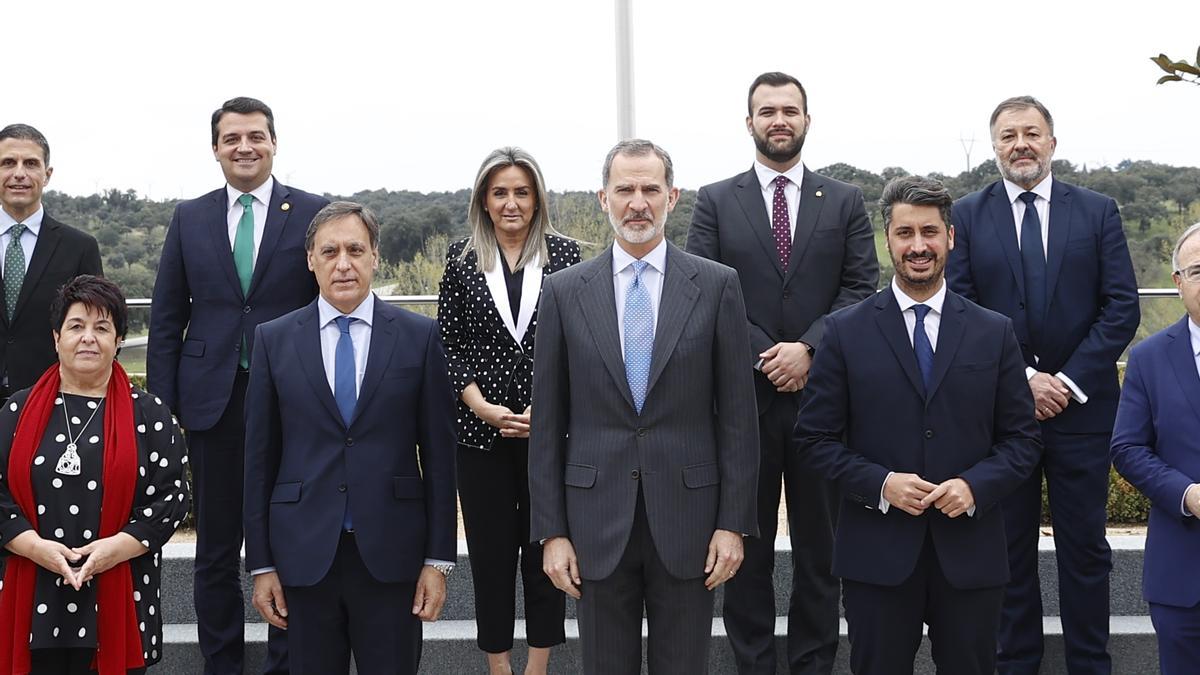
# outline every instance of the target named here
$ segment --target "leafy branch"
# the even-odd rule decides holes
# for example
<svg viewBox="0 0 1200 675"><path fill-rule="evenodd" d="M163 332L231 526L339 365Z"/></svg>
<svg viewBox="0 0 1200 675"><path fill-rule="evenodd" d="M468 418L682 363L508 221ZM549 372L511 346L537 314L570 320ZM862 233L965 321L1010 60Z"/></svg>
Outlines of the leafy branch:
<svg viewBox="0 0 1200 675"><path fill-rule="evenodd" d="M1158 79L1157 84L1180 81L1187 82L1200 86L1200 49L1198 49L1194 65L1185 61L1174 61L1163 53L1150 59L1167 74Z"/></svg>

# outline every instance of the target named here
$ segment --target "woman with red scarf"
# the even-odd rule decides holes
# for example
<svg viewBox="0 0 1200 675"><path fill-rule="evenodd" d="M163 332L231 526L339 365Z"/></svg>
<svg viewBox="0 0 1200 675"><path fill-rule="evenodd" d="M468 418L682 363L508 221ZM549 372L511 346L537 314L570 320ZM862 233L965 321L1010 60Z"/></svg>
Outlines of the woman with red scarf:
<svg viewBox="0 0 1200 675"><path fill-rule="evenodd" d="M159 399L133 386L115 356L127 330L126 303L119 287L104 278L82 275L64 285L50 308L59 363L48 369L31 389L18 391L0 409L0 561L7 561L0 590L0 675L99 673L103 675L139 674L162 657L162 620L159 603L161 549L187 514L189 493L185 478L186 448L170 412Z"/></svg>

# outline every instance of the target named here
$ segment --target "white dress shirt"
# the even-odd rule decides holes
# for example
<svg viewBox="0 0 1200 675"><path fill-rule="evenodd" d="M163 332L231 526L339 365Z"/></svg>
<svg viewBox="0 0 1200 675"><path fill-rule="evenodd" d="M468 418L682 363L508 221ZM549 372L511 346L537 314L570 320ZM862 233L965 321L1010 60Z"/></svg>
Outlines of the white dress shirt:
<svg viewBox="0 0 1200 675"><path fill-rule="evenodd" d="M1197 370L1198 375L1200 375L1200 328L1193 319L1189 318L1188 324L1191 348ZM1187 494L1199 484L1193 483L1186 488L1181 501L1181 512L1186 517L1190 517L1194 515L1186 507Z"/></svg>
<svg viewBox="0 0 1200 675"><path fill-rule="evenodd" d="M613 257L613 279L616 302L617 325L623 354L625 333L624 322L625 301L629 285L635 276L632 263L638 260L623 249L617 242L612 245ZM650 297L654 327L656 331L664 276L666 269L666 242L665 237L657 246L642 258L648 265L641 275L641 279Z"/></svg>
<svg viewBox="0 0 1200 675"><path fill-rule="evenodd" d="M254 220L253 237L253 260L256 264L258 253L263 236L265 225L274 184L273 176L269 176L263 184L248 193L254 197L251 207ZM227 213L227 223L231 252L235 244L237 231L244 209L238 200L243 193L227 184L226 188L228 197L229 209Z"/></svg>
<svg viewBox="0 0 1200 675"><path fill-rule="evenodd" d="M787 176L790 181L784 190L788 213L790 237L794 240L796 224L796 219L804 174L804 166L803 162L799 162L781 175ZM781 173L764 165L756 160L754 167L760 186L769 221L773 217L774 197L777 187L774 182Z"/></svg>
<svg viewBox="0 0 1200 675"><path fill-rule="evenodd" d="M25 269L28 270L31 259L37 240L44 216L44 208L40 204L38 210L26 220L20 221L27 227L22 233L20 242L24 255ZM5 210L0 209L0 275L4 274L5 253L11 240L11 227L17 223Z"/></svg>
<svg viewBox="0 0 1200 675"><path fill-rule="evenodd" d="M1041 227L1041 242L1044 258L1048 258L1048 234L1050 223L1050 200L1052 189L1053 175L1049 174L1029 191L1037 195L1033 205L1037 212ZM1027 191L1022 187L1004 178L1003 182L1012 210L1016 235L1019 247L1023 247L1022 236L1022 225L1026 209L1026 203L1018 197ZM1086 404L1088 397L1066 374L1060 371L1054 375L1067 386L1073 398L1081 404ZM1026 379L1030 379L1039 372L1036 368L1026 366Z"/></svg>

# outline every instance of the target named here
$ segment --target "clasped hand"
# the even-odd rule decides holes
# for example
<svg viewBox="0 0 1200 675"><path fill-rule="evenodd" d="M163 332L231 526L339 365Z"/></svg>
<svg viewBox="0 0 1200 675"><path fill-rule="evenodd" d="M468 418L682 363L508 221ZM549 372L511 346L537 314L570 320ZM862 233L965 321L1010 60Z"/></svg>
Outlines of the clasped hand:
<svg viewBox="0 0 1200 675"><path fill-rule="evenodd" d="M885 482L882 495L890 505L914 516L922 515L929 506L933 506L950 518L955 518L965 513L974 506L973 494L967 482L960 478L952 478L939 484L935 484L925 480L916 474L908 473L894 473Z"/></svg>
<svg viewBox="0 0 1200 675"><path fill-rule="evenodd" d="M787 393L796 392L803 388L806 384L812 363L812 358L807 344L800 342L780 342L758 355L763 360L760 370L776 388L778 392Z"/></svg>

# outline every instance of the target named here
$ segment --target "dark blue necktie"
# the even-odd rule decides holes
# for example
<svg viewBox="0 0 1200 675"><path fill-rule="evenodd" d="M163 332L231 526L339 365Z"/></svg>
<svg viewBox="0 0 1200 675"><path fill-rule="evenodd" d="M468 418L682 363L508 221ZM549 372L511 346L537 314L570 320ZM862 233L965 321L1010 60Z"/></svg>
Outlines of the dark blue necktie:
<svg viewBox="0 0 1200 675"><path fill-rule="evenodd" d="M1046 262L1042 241L1041 222L1034 204L1037 195L1031 192L1023 192L1019 197L1026 205L1021 227L1021 253L1025 291L1025 307L1030 336L1035 347L1040 343L1045 317L1046 285Z"/></svg>
<svg viewBox="0 0 1200 675"><path fill-rule="evenodd" d="M912 307L915 313L916 321L913 336L913 345L919 370L920 370L926 394L929 392L933 369L934 351L925 328L924 320L932 308L923 304L917 304Z"/></svg>
<svg viewBox="0 0 1200 675"><path fill-rule="evenodd" d="M340 333L335 352L334 397L345 424L349 425L353 415L357 398L355 352L348 326L356 319L346 316L340 316L335 319ZM353 531L353 526L348 498L343 520L343 531Z"/></svg>

